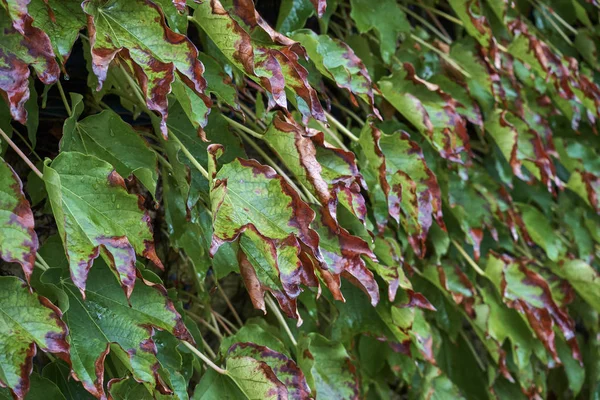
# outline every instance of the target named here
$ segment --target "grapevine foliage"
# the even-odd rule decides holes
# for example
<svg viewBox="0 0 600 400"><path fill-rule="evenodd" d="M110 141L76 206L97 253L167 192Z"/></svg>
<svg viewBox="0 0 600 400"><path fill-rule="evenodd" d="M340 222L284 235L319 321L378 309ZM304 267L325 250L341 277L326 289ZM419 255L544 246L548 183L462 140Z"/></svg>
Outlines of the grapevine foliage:
<svg viewBox="0 0 600 400"><path fill-rule="evenodd" d="M0 8L0 218L0 398L105 399L485 399L598 398L600 394L600 124L599 6L596 0L459 0L437 1L387 0L203 0L2 0Z"/></svg>

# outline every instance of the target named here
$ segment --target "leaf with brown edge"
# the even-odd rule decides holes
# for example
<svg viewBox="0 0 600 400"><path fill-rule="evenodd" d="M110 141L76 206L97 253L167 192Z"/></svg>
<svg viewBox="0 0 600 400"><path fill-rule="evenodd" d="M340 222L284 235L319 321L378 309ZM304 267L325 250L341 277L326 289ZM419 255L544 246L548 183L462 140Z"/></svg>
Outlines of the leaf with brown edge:
<svg viewBox="0 0 600 400"><path fill-rule="evenodd" d="M276 246L274 241L264 237L258 233L251 227L242 234L239 241L238 261L240 266L240 272L255 308L266 312L264 297L264 292L269 291L277 300L281 308L288 317L297 320L299 326L302 322L297 307L297 299L302 291L300 284L309 287L318 287L319 283L312 266L303 262L300 256L302 249L296 238L291 235Z"/></svg>
<svg viewBox="0 0 600 400"><path fill-rule="evenodd" d="M272 376L269 372L268 368L279 382L283 383L286 392L284 398L291 400L302 400L311 398L310 390L305 377L301 369L297 366L295 362L283 354L266 347L249 342L234 343L229 349L227 353L227 364L229 375L238 382L243 391L251 398L264 398L262 397L255 397L257 388L254 381L249 381L249 371L244 370L240 371L230 371L230 367L239 365L236 359L242 358L255 360L258 368L255 369L265 371L265 376ZM254 365L252 361L244 365ZM272 381L277 387L276 382ZM271 391L267 394L270 395Z"/></svg>
<svg viewBox="0 0 600 400"><path fill-rule="evenodd" d="M355 368L347 351L341 343L331 341L319 334L313 332L300 338L298 345L298 363L305 374L308 384L316 398L337 399L347 399L358 400L360 396L359 383Z"/></svg>
<svg viewBox="0 0 600 400"><path fill-rule="evenodd" d="M313 222L312 226L319 235L320 239L319 245L324 261L317 267L326 284L336 299L344 300L340 290L341 284L341 275L368 295L373 306L379 302L379 288L372 272L367 267L364 257L376 263L377 259L369 247L368 243L361 238L350 234L347 230L340 226L332 225L329 217L322 208L317 211L317 217Z"/></svg>
<svg viewBox="0 0 600 400"><path fill-rule="evenodd" d="M354 105L358 106L357 99L353 96L357 96L364 100L371 108L374 114L379 116L379 111L375 108L374 101L374 86L367 70L364 64L347 44L337 39L333 39L326 35L317 35L314 31L303 29L295 32L291 37L295 40L299 41L305 48L309 58L315 65L321 74L335 82L339 87L347 90L350 94L350 98Z"/></svg>
<svg viewBox="0 0 600 400"><path fill-rule="evenodd" d="M458 101L440 89L438 85L433 84L417 76L413 65L409 63L404 63L401 69L394 71L392 75L377 82L384 98L413 125L431 144L439 153L441 157L454 162L465 163L469 162L470 148L465 119L458 112Z"/></svg>
<svg viewBox="0 0 600 400"><path fill-rule="evenodd" d="M326 10L327 6L327 0L310 0L314 7L317 12L318 18L322 18Z"/></svg>
<svg viewBox="0 0 600 400"><path fill-rule="evenodd" d="M107 399L104 384L105 359L110 351L130 370L137 381L146 383L164 393L169 390L164 381L159 376L160 361L157 357L157 345L153 337L157 329L167 332L181 340L194 342L163 286L140 279L130 297L126 297L120 287L115 281L109 268L102 260L96 260L94 267L90 272L85 301L77 288L68 278L69 273L66 268L52 268L42 275L42 282L52 285L68 298L68 307L63 317L70 329L69 336L71 347L71 365L74 377L82 383L86 390L98 398Z"/></svg>
<svg viewBox="0 0 600 400"><path fill-rule="evenodd" d="M490 134L511 166L514 175L525 181L530 181L529 177L522 170L523 166L538 180L547 187L549 191L553 192L553 184L559 187L563 186L556 174L555 167L539 134L528 126L521 118L509 111L496 109L485 121L485 130Z"/></svg>
<svg viewBox="0 0 600 400"><path fill-rule="evenodd" d="M455 0L451 0L448 2L463 23L465 28L469 35L473 37L485 48L489 48L495 41L491 28L484 14L482 5L480 0L471 0L465 1Z"/></svg>
<svg viewBox="0 0 600 400"><path fill-rule="evenodd" d="M98 79L99 84L97 90L101 89L112 61L118 54L124 60L137 80L146 99L146 103L149 109L158 112L161 116L161 132L167 137L166 119L168 114L167 96L176 77L186 85L210 107L210 99L203 94L207 84L202 76L204 68L198 57L198 50L187 37L173 31L167 27L162 10L149 0L103 2L99 0L85 0L82 6L88 15L88 28L92 53L92 68Z"/></svg>
<svg viewBox="0 0 600 400"><path fill-rule="evenodd" d="M0 6L5 9L6 14L7 12L9 22L11 22L16 31L22 34L26 34L25 33L28 17L28 5L31 0L3 0L0 2Z"/></svg>
<svg viewBox="0 0 600 400"><path fill-rule="evenodd" d="M34 227L34 219L29 202L25 197L21 181L11 166L0 157L0 258L7 262L18 262L22 267L28 283L34 268L35 254L38 249L38 239Z"/></svg>
<svg viewBox="0 0 600 400"><path fill-rule="evenodd" d="M108 163L93 156L75 152L62 152L55 160L44 165L44 180L60 236L63 242L69 262L72 280L82 293L85 293L87 276L93 262L100 254L115 271L127 297L131 294L135 283L136 267L136 253L146 257L161 268L162 264L155 253L150 215L143 209L143 201L141 197L127 193L123 179Z"/></svg>
<svg viewBox="0 0 600 400"><path fill-rule="evenodd" d="M334 147L326 143L322 132L314 131L307 131L291 118L282 113L278 113L273 118L263 137L280 159L299 181L314 194L326 211L333 229L337 229L337 208L339 202L363 222L366 216L366 210L365 201L361 193L361 188L366 188L363 178L358 169L354 154Z"/></svg>
<svg viewBox="0 0 600 400"><path fill-rule="evenodd" d="M427 234L434 219L442 229L446 229L442 218L441 199L441 193L435 176L426 163L421 150L417 143L411 140L407 133L402 131L391 135L386 135L376 127L374 123L370 121L364 126L359 139L363 160L362 164L373 206L376 223L379 231L383 231L387 223L389 215L404 228L408 235L409 241L416 254L422 257L425 252L425 243Z"/></svg>
<svg viewBox="0 0 600 400"><path fill-rule="evenodd" d="M55 354L68 361L70 348L67 339L68 329L62 319L62 312L46 298L32 293L25 282L15 277L0 277L0 345L2 349L0 353L0 386L9 388L16 399L24 399L28 392L30 384L29 377L33 369L33 360L38 348L45 352Z"/></svg>
<svg viewBox="0 0 600 400"><path fill-rule="evenodd" d="M575 333L575 323L566 310L558 306L552 295L550 288L547 282L542 276L531 269L527 259L516 259L507 255L491 254L486 269L486 274L494 284L500 293L504 302L510 307L516 310L524 316L533 330L555 361L560 362L556 349L554 328L555 324L559 328L570 347L574 358L581 361L581 356Z"/></svg>
<svg viewBox="0 0 600 400"><path fill-rule="evenodd" d="M213 218L214 230L210 252L214 254L222 243L236 240L240 234L250 227L261 235L278 244L293 236L310 249L317 258L321 258L318 247L319 239L317 234L310 226L315 214L287 182L270 167L261 164L254 160L247 160L239 158L222 166L217 172L217 160L224 151L222 145L210 145L208 149L209 155L210 197Z"/></svg>
<svg viewBox="0 0 600 400"><path fill-rule="evenodd" d="M7 101L13 118L21 123L26 124L27 115L25 104L29 98L28 78L30 74L29 65L33 68L37 76L44 84L49 85L56 82L60 73L49 38L43 31L33 26L33 20L28 14L23 19L23 34L19 33L13 26L4 8L0 7L0 59L0 92Z"/></svg>

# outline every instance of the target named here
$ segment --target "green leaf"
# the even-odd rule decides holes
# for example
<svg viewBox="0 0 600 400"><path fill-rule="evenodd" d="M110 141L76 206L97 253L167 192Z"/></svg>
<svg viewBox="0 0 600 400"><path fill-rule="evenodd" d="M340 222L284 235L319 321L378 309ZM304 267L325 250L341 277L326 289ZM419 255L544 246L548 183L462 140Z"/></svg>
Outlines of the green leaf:
<svg viewBox="0 0 600 400"><path fill-rule="evenodd" d="M205 67L205 71L203 75L207 82L207 87L206 92L210 94L214 94L219 100L225 103L235 110L239 110L238 94L230 76L225 71L216 59L204 53L199 53L199 58Z"/></svg>
<svg viewBox="0 0 600 400"><path fill-rule="evenodd" d="M66 400L90 400L95 398L88 392L87 392L81 383L76 381L70 377L71 368L65 363L59 360L56 360L46 365L42 372L43 377L54 383L60 390Z"/></svg>
<svg viewBox="0 0 600 400"><path fill-rule="evenodd" d="M357 57L352 49L345 43L337 39L333 39L326 35L318 35L310 30L301 29L295 32L291 35L292 39L299 41L306 49L308 56L321 74L334 81L339 87L347 90L350 94L350 98L354 105L358 105L354 95L358 96L373 108L373 111L377 116L378 112L374 107L373 89L371 79L362 61Z"/></svg>
<svg viewBox="0 0 600 400"><path fill-rule="evenodd" d="M41 376L37 373L33 372L30 377L30 385L27 397L33 399L42 398L50 400L65 400L65 397L54 382L46 378ZM9 389L0 388L0 399L4 399L9 400L13 398Z"/></svg>
<svg viewBox="0 0 600 400"><path fill-rule="evenodd" d="M283 0L280 7L276 26L276 30L286 34L299 29L303 28L309 18L314 14L315 10L310 0Z"/></svg>
<svg viewBox="0 0 600 400"><path fill-rule="evenodd" d="M192 400L211 400L215 399L234 400L246 399L248 398L240 389L233 379L227 375L220 374L210 368L202 377L195 390Z"/></svg>
<svg viewBox="0 0 600 400"><path fill-rule="evenodd" d="M44 180L60 235L64 245L69 262L72 280L83 294L85 291L87 276L93 262L98 256L102 246L102 255L116 272L119 280L127 295L131 294L135 281L135 253L148 258L158 266L163 267L155 252L149 216L140 206L140 199L135 195L128 194L123 179L110 164L95 157L76 152L62 152L52 163L44 165Z"/></svg>
<svg viewBox="0 0 600 400"><path fill-rule="evenodd" d="M568 281L582 298L596 311L600 313L600 290L598 290L600 283L600 277L597 271L588 264L581 260L573 259L575 260L566 260L562 261L557 264L551 264L551 269L555 274Z"/></svg>
<svg viewBox="0 0 600 400"><path fill-rule="evenodd" d="M544 249L549 259L553 261L558 261L559 257L564 255L566 251L562 242L557 235L553 234L554 230L548 220L548 218L534 207L524 204L519 204L519 208L522 214L523 222L528 234L534 242Z"/></svg>
<svg viewBox="0 0 600 400"><path fill-rule="evenodd" d="M53 47L55 54L61 58L61 62L64 64L70 55L73 45L79 36L79 32L86 26L86 17L81 7L81 3L77 0L32 0L28 7L29 12L34 21L33 25L43 30L49 37Z"/></svg>
<svg viewBox="0 0 600 400"><path fill-rule="evenodd" d="M132 174L136 176L145 187L155 196L158 177L157 168L157 156L131 126L123 121L120 116L111 110L105 110L98 114L93 115L79 121L77 119L82 110L81 95L71 93L74 114L65 121L61 143L61 151L82 153L95 156L113 165L119 175L127 177Z"/></svg>
<svg viewBox="0 0 600 400"><path fill-rule="evenodd" d="M42 276L42 281L52 284L67 295L69 305L63 317L70 329L69 336L71 347L71 361L74 374L89 392L98 397L104 396L104 361L110 351L130 370L137 381L150 383L152 387L164 388L164 381L158 378L159 359L157 359L157 346L153 338L155 329L164 330L183 340L193 341L173 303L168 299L164 287L147 281L138 283L128 299L112 277L109 269L103 261L97 260L94 268L90 271L85 301L81 296L77 287L66 278L67 269L52 268Z"/></svg>
<svg viewBox="0 0 600 400"><path fill-rule="evenodd" d="M34 218L28 201L23 193L22 182L12 168L0 156L0 258L7 262L18 262L22 267L27 281L29 281L34 268L35 254L38 249L38 238L34 230Z"/></svg>
<svg viewBox="0 0 600 400"><path fill-rule="evenodd" d="M468 1L468 2L457 0L449 0L450 5L463 23L466 31L480 43L483 48L488 48L491 46L493 38L492 32L486 18L483 14L483 8L479 0Z"/></svg>
<svg viewBox="0 0 600 400"><path fill-rule="evenodd" d="M378 85L384 98L397 110L426 138L442 157L451 161L462 163L468 159L470 149L465 119L460 116L457 109L458 105L457 101L443 91L437 86L417 76L413 65L409 63L404 63L401 69L394 71L392 75L379 81Z"/></svg>
<svg viewBox="0 0 600 400"><path fill-rule="evenodd" d="M394 0L386 0L375 3L368 0L351 0L351 16L354 21L359 32L363 34L375 29L379 39L382 59L387 64L391 63L391 58L395 54L397 45L397 40L400 34L406 34L410 32L411 28L410 24L405 14Z"/></svg>
<svg viewBox="0 0 600 400"><path fill-rule="evenodd" d="M41 30L32 25L33 19L27 14L21 14L22 22L16 25L23 29L15 29L8 14L4 8L0 6L0 29L3 33L0 38L0 65L2 65L2 74L0 78L0 89L10 108L11 116L22 124L26 124L27 116L25 104L30 96L28 79L30 74L29 65L33 68L40 80L47 85L55 83L60 75L59 67L55 59L51 44L47 35Z"/></svg>
<svg viewBox="0 0 600 400"><path fill-rule="evenodd" d="M100 90L107 76L109 66L117 54L122 58L131 69L141 88L146 99L146 105L150 110L158 112L161 116L160 130L167 138L167 128L166 123L168 103L167 96L175 79L175 72L192 91L206 102L206 106L210 107L210 100L203 95L207 83L202 76L204 69L202 63L197 59L198 51L188 38L171 30L167 26L161 9L153 3L142 0L105 2L98 0L86 0L83 4L84 11L88 14L88 26L92 55L92 66L99 83L97 90Z"/></svg>
<svg viewBox="0 0 600 400"><path fill-rule="evenodd" d="M0 346L3 350L0 354L0 385L9 388L15 398L23 399L30 389L29 375L33 367L33 358L38 347L42 351L56 354L65 359L69 358L69 344L66 339L68 328L61 319L62 315L61 311L46 298L32 293L23 281L15 277L0 277Z"/></svg>
<svg viewBox="0 0 600 400"><path fill-rule="evenodd" d="M360 395L357 376L355 374L355 369L346 350L342 344L330 341L317 333L311 333L301 338L298 345L298 361L301 368L305 373L307 381L316 398L337 399L357 399Z"/></svg>

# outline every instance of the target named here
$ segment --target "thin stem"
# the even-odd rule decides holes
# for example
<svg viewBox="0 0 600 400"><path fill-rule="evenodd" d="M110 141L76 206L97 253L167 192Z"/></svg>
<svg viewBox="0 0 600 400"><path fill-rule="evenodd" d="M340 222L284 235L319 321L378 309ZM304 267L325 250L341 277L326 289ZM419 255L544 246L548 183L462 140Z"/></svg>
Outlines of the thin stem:
<svg viewBox="0 0 600 400"><path fill-rule="evenodd" d="M177 137L171 130L168 131L169 137L170 137L178 144L180 145L180 149L189 160L202 174L206 179L209 179L209 175L205 168L194 158L194 157L189 151L181 142Z"/></svg>
<svg viewBox="0 0 600 400"><path fill-rule="evenodd" d="M222 296L226 303L229 309L232 313L236 321L239 325L240 327L244 325L239 315L233 306L231 302L219 283L215 276L214 282L219 292Z"/></svg>
<svg viewBox="0 0 600 400"><path fill-rule="evenodd" d="M41 262L36 261L35 260L34 265L44 271L46 271L48 268L40 263Z"/></svg>
<svg viewBox="0 0 600 400"><path fill-rule="evenodd" d="M325 112L325 114L328 120L335 125L338 129L340 131L353 141L357 142L360 139L357 137L349 130L329 113Z"/></svg>
<svg viewBox="0 0 600 400"><path fill-rule="evenodd" d="M39 170L31 161L16 145L0 127L0 135L13 149L20 157L31 169L41 179L43 179L43 175Z"/></svg>
<svg viewBox="0 0 600 400"><path fill-rule="evenodd" d="M240 102L240 106L243 111L247 114L252 117L252 118L260 128L265 129L266 127L264 123L260 120L258 118L254 112L247 106L243 103Z"/></svg>
<svg viewBox="0 0 600 400"><path fill-rule="evenodd" d="M319 121L319 123L325 133L327 133L338 146L342 149L348 151L348 149L337 135L323 123Z"/></svg>
<svg viewBox="0 0 600 400"><path fill-rule="evenodd" d="M203 347L208 354L213 360L217 358L216 354L208 344L205 339L201 336L200 338L202 342Z"/></svg>
<svg viewBox="0 0 600 400"><path fill-rule="evenodd" d="M226 370L221 368L215 364L205 355L188 342L184 341L182 341L182 343L205 363L214 370L220 374L227 375L227 371Z"/></svg>
<svg viewBox="0 0 600 400"><path fill-rule="evenodd" d="M413 1L408 1L408 3L415 5L424 9L432 13L440 16L460 26L464 25L462 21L459 19L455 17L433 7L428 6L419 2Z"/></svg>
<svg viewBox="0 0 600 400"><path fill-rule="evenodd" d="M478 353L472 343L472 340L469 338L467 336L463 330L460 330L460 332L461 336L471 351L478 365L482 371L486 370L485 366L483 362L480 358Z"/></svg>
<svg viewBox="0 0 600 400"><path fill-rule="evenodd" d="M283 329L284 329L293 345L297 347L297 342L295 338L277 305L274 302L267 294L265 297L266 304L275 315Z"/></svg>
<svg viewBox="0 0 600 400"><path fill-rule="evenodd" d="M433 51L439 55L443 59L450 64L467 78L471 78L471 75L459 65L458 65L456 61L451 58L446 54L437 48L415 35L411 34L410 33L410 37L414 40Z"/></svg>
<svg viewBox="0 0 600 400"><path fill-rule="evenodd" d="M36 260L45 267L41 269L45 269L44 270L50 269L50 267L46 261L44 260L40 254L36 252Z"/></svg>
<svg viewBox="0 0 600 400"><path fill-rule="evenodd" d="M452 44L452 40L446 36L426 20L422 17L408 8L402 5L398 4L401 9L405 12L413 17L420 22L426 27L428 28L434 33L441 39L449 45Z"/></svg>
<svg viewBox="0 0 600 400"><path fill-rule="evenodd" d="M333 105L337 108L338 108L343 111L355 120L361 126L365 124L365 121L363 120L355 113L350 109L342 105L342 104L337 103Z"/></svg>
<svg viewBox="0 0 600 400"><path fill-rule="evenodd" d="M213 327L218 331L222 339L223 337L223 336L220 330L219 325L213 313L210 314Z"/></svg>
<svg viewBox="0 0 600 400"><path fill-rule="evenodd" d="M453 244L459 252L465 259L470 266L480 275L485 276L485 273L475 262L466 252L460 245L457 241L453 239L452 242Z"/></svg>
<svg viewBox="0 0 600 400"><path fill-rule="evenodd" d="M262 139L262 135L252 130L232 119L224 115L222 115L223 118L233 126L258 139Z"/></svg>
<svg viewBox="0 0 600 400"><path fill-rule="evenodd" d="M31 144L29 144L29 143L19 131L13 127L13 133L14 133L19 137L32 153L39 161L42 161L41 157L37 154Z"/></svg>
<svg viewBox="0 0 600 400"><path fill-rule="evenodd" d="M230 321L222 315L216 311L215 310L211 310L211 311L217 318L217 319L222 321L228 325L229 327L235 331L237 331L240 329L234 323Z"/></svg>
<svg viewBox="0 0 600 400"><path fill-rule="evenodd" d="M72 115L72 111L70 106L66 98L66 96L62 86L60 80L58 80L56 81L59 92L64 105L69 117L73 116Z"/></svg>
<svg viewBox="0 0 600 400"><path fill-rule="evenodd" d="M212 325L198 315L190 311L186 310L186 312L191 318L197 322L201 323L204 326L214 334L221 340L223 339L223 336L218 329L217 329Z"/></svg>
<svg viewBox="0 0 600 400"><path fill-rule="evenodd" d="M228 335L233 335L233 333L227 325L219 318L217 316L215 313L213 313L211 314L214 320L215 321L223 328Z"/></svg>
<svg viewBox="0 0 600 400"><path fill-rule="evenodd" d="M119 63L120 70L121 70L125 78L129 84L133 91L135 95L138 99L144 109L149 113L151 113L147 106L146 102L141 91L141 90L137 84L125 69L121 63Z"/></svg>

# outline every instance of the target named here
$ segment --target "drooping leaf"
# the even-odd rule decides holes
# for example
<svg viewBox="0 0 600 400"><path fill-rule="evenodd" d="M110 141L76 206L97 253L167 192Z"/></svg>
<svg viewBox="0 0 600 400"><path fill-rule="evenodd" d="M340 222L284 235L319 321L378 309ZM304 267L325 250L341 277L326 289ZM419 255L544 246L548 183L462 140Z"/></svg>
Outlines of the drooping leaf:
<svg viewBox="0 0 600 400"><path fill-rule="evenodd" d="M44 180L60 235L69 261L72 281L85 294L87 276L94 260L101 254L116 272L119 280L127 295L131 294L135 281L135 268L136 253L148 258L158 266L163 267L155 252L152 231L148 215L141 205L140 197L126 193L124 179L106 162L95 157L76 152L62 152L52 163L44 165Z"/></svg>
<svg viewBox="0 0 600 400"><path fill-rule="evenodd" d="M444 225L441 209L441 196L436 177L427 165L420 148L416 142L412 141L407 133L399 132L392 135L386 135L370 121L362 130L359 141L363 154L363 168L369 168L366 177L372 200L376 222L380 233L388 222L388 215L402 225L408 235L410 242L417 255L424 255L426 236L434 218L443 229Z"/></svg>
<svg viewBox="0 0 600 400"><path fill-rule="evenodd" d="M81 8L81 3L77 0L32 0L28 7L29 13L34 20L33 25L38 28L42 29L49 37L56 55L58 55L63 63L67 60L71 52L73 46L79 35L80 30L84 28L86 23L85 14Z"/></svg>
<svg viewBox="0 0 600 400"><path fill-rule="evenodd" d="M58 291L63 291L68 299L68 307L63 317L70 329L69 336L71 347L71 361L74 374L89 392L99 398L106 398L104 383L104 364L106 356L111 352L129 368L137 381L149 383L153 387L164 389L165 382L157 375L160 364L156 356L157 347L153 338L155 329L163 330L182 340L193 341L181 318L162 285L139 282L128 300L111 275L110 270L102 260L97 260L94 268L90 271L85 300L84 301L77 287L67 279L68 273L66 269L53 268L41 277L43 281L54 285Z"/></svg>
<svg viewBox="0 0 600 400"><path fill-rule="evenodd" d="M249 398L272 398L277 399L281 398L296 399L310 399L310 390L303 373L293 360L267 347L257 345L253 343L235 343L229 348L226 363L229 375L234 379Z"/></svg>
<svg viewBox="0 0 600 400"><path fill-rule="evenodd" d="M0 6L0 30L2 34L0 38L0 89L9 105L12 117L21 123L26 124L27 116L25 104L29 98L28 80L30 73L29 67L31 66L40 80L47 85L55 83L60 75L59 67L54 58L54 53L48 36L41 30L32 25L33 19L26 13L22 18L22 34L12 26L11 19L4 8ZM26 4L22 0L17 3Z"/></svg>
<svg viewBox="0 0 600 400"><path fill-rule="evenodd" d="M351 17L355 21L357 29L362 33L366 33L372 30L375 30L379 39L382 59L385 63L389 63L396 50L397 40L400 34L410 33L411 27L404 12L398 6L395 1L387 0L376 3L371 2L367 0L351 0Z"/></svg>
<svg viewBox="0 0 600 400"><path fill-rule="evenodd" d="M305 373L307 381L312 390L316 398L359 399L360 395L358 384L358 379L355 373L355 369L345 348L339 343L335 343L316 333L311 333L301 339L299 343L299 357L298 361L300 366Z"/></svg>
<svg viewBox="0 0 600 400"><path fill-rule="evenodd" d="M168 114L167 96L175 79L179 79L210 107L210 100L203 94L207 83L202 76L204 68L198 57L197 49L186 36L176 33L166 26L162 10L152 2L144 0L103 2L96 0L88 0L83 3L84 10L88 15L88 26L92 55L92 67L98 78L98 90L100 90L107 76L109 66L117 55L129 65L146 99L146 104L150 110L158 112L161 116L160 130L167 137L166 119Z"/></svg>
<svg viewBox="0 0 600 400"><path fill-rule="evenodd" d="M28 282L33 271L36 253L38 248L38 238L34 228L34 220L30 205L24 194L21 181L10 165L0 157L0 258L7 262L18 262L22 266L25 276Z"/></svg>
<svg viewBox="0 0 600 400"><path fill-rule="evenodd" d="M454 162L467 162L470 148L465 119L457 111L458 104L456 100L443 91L438 86L418 77L412 64L404 63L401 69L397 70L389 77L383 79L378 82L379 87L383 96L389 102L426 138L442 157Z"/></svg>
<svg viewBox="0 0 600 400"><path fill-rule="evenodd" d="M63 320L61 311L46 298L31 293L26 284L16 277L0 277L0 344L3 350L0 354L0 386L8 387L15 398L23 399L28 392L30 387L29 377L33 367L33 359L38 348L43 351L56 354L65 359L69 358L69 344L66 340L68 329Z"/></svg>

